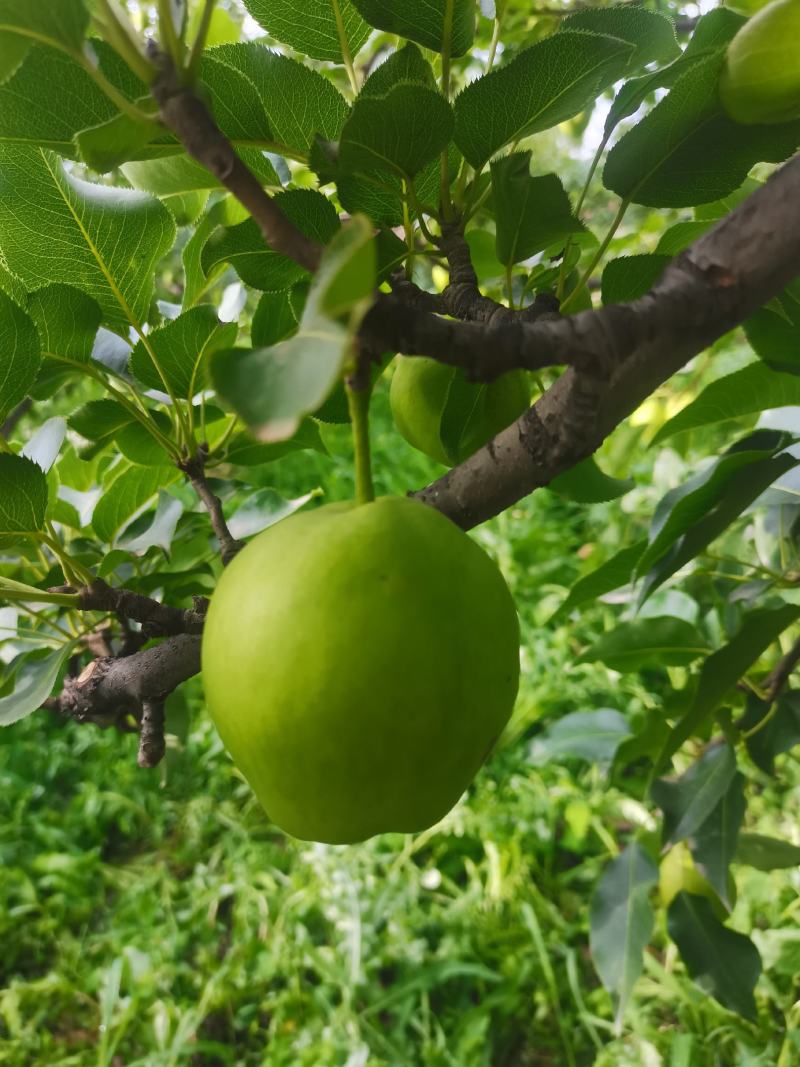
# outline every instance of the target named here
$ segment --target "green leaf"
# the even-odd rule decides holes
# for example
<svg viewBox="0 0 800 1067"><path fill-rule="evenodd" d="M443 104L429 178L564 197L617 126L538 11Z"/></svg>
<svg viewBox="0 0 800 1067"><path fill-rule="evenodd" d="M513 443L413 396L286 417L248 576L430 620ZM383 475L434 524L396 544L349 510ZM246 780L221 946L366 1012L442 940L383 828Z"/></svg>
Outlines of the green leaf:
<svg viewBox="0 0 800 1067"><path fill-rule="evenodd" d="M168 392L176 398L190 399L207 386L207 362L213 352L234 343L238 330L237 323L220 323L215 309L209 305L199 305L185 312L148 335L146 345L141 339L132 351L129 367L131 372L138 381L149 388Z"/></svg>
<svg viewBox="0 0 800 1067"><path fill-rule="evenodd" d="M90 401L84 405L68 418L69 428L83 437L90 441L96 441L109 436L133 421L134 417L126 407L111 399L104 398Z"/></svg>
<svg viewBox="0 0 800 1067"><path fill-rule="evenodd" d="M139 119L126 113L121 113L97 125L80 131L75 135L75 143L81 160L98 173L106 173L115 169L125 162L139 157L146 145L164 135L164 128L157 117L157 106L151 97L144 97L135 103L143 113L152 117Z"/></svg>
<svg viewBox="0 0 800 1067"><path fill-rule="evenodd" d="M590 919L590 945L593 962L604 986L614 998L617 1023L621 1021L630 995L643 967L643 953L652 933L654 920L653 910L648 898L651 889L657 881L658 873L656 866L640 845L633 843L607 865L592 897Z"/></svg>
<svg viewBox="0 0 800 1067"><path fill-rule="evenodd" d="M311 58L336 63L343 63L341 39L343 34L350 57L354 57L366 41L371 31L349 0L245 0L245 6L252 17L276 40ZM341 34L338 26L341 19Z"/></svg>
<svg viewBox="0 0 800 1067"><path fill-rule="evenodd" d="M649 545L638 564L637 573L642 575L684 534L698 523L717 504L740 471L760 460L768 459L775 450L775 444L783 446L784 442L771 439L764 439L765 448L759 449L755 447L759 437L752 440L753 447L731 449L718 460L664 495L656 507L648 535Z"/></svg>
<svg viewBox="0 0 800 1067"><path fill-rule="evenodd" d="M162 466L170 460L170 455L153 435L138 421L132 421L116 432L113 438L114 447L127 459L134 464L146 466ZM149 413L150 418L167 438L171 438L172 430L170 420L164 412L154 411Z"/></svg>
<svg viewBox="0 0 800 1067"><path fill-rule="evenodd" d="M442 52L444 44L449 42L449 55L456 57L466 54L473 43L475 24L475 0L393 0L389 3L384 0L352 0L353 4L371 26L410 40L438 52ZM448 19L448 10L452 12Z"/></svg>
<svg viewBox="0 0 800 1067"><path fill-rule="evenodd" d="M208 190L221 189L222 185L207 169L187 155L174 155L167 158L125 163L121 168L125 177L134 188L151 193L161 198ZM241 147L237 154L259 178L263 184L277 187L281 184L272 165L262 152Z"/></svg>
<svg viewBox="0 0 800 1067"><path fill-rule="evenodd" d="M69 158L78 158L74 138L79 131L107 122L119 114L117 108L75 60L48 47L34 46L12 78L0 86L0 142L50 149ZM146 90L114 52L100 41L94 41L92 45L102 72L122 94L131 100L140 98ZM174 142L155 149L156 155L175 151ZM52 86L58 86L58 92L52 91Z"/></svg>
<svg viewBox="0 0 800 1067"><path fill-rule="evenodd" d="M184 273L184 290L182 307L186 310L197 303L216 278L225 268L225 261L217 263L207 274L202 267L202 256L206 243L219 226L230 226L238 224L246 219L246 212L233 198L227 196L222 199L214 201L195 226L192 234L183 249L182 258Z"/></svg>
<svg viewBox="0 0 800 1067"><path fill-rule="evenodd" d="M622 549L595 570L579 579L572 587L567 597L553 615L551 621L563 616L574 608L632 582L637 563L646 547L646 542L642 540L633 545Z"/></svg>
<svg viewBox="0 0 800 1067"><path fill-rule="evenodd" d="M696 220L676 223L663 233L656 247L656 254L672 257L680 253L706 232L713 224L713 220Z"/></svg>
<svg viewBox="0 0 800 1067"><path fill-rule="evenodd" d="M256 491L238 508L228 520L228 526L232 536L238 539L251 537L298 510L315 497L319 495L319 491L308 493L296 499L288 500L272 488L264 488Z"/></svg>
<svg viewBox="0 0 800 1067"><path fill-rule="evenodd" d="M535 738L531 747L531 761L538 766L546 762L572 758L582 759L594 763L611 763L618 748L632 733L628 720L618 711L608 708L602 708L594 711L571 713L558 720L541 735Z"/></svg>
<svg viewBox="0 0 800 1067"><path fill-rule="evenodd" d="M181 476L175 467L151 467L135 466L124 469L113 479L94 509L92 526L98 538L112 546L127 525L142 512L158 496L159 489L167 487Z"/></svg>
<svg viewBox="0 0 800 1067"><path fill-rule="evenodd" d="M594 503L616 499L625 494L635 487L635 482L631 479L619 479L608 476L599 467L593 457L589 457L569 470L559 475L548 484L547 489L571 500L582 503Z"/></svg>
<svg viewBox="0 0 800 1067"><path fill-rule="evenodd" d="M560 31L585 31L617 38L628 42L634 47L628 62L628 71L639 69L650 63L668 63L681 55L672 20L660 14L633 7L613 7L609 8L590 8L575 13L562 20L559 27Z"/></svg>
<svg viewBox="0 0 800 1067"><path fill-rule="evenodd" d="M81 51L89 22L89 14L83 0L60 0L56 3L51 0L0 0L0 57L5 50L7 37L18 36L30 42L42 43L69 52L76 53Z"/></svg>
<svg viewBox="0 0 800 1067"><path fill-rule="evenodd" d="M777 608L762 608L751 612L745 617L739 630L731 641L707 658L702 667L694 697L688 709L672 730L656 762L657 773L663 771L671 758L686 740L702 729L726 695L783 631L800 617L800 608L789 603Z"/></svg>
<svg viewBox="0 0 800 1067"><path fill-rule="evenodd" d="M762 871L793 868L800 865L800 846L794 845L786 841L755 833L740 833L736 853L736 861Z"/></svg>
<svg viewBox="0 0 800 1067"><path fill-rule="evenodd" d="M316 135L330 141L338 140L349 110L344 98L330 81L317 72L288 57L272 52L258 43L251 42L246 44L224 45L210 50L208 54L212 60L242 74L254 88L267 122L266 129L263 123L258 140L269 138L278 146L284 146L296 153L309 153ZM215 116L224 99L230 108L235 98L224 92L224 86L220 85L220 101Z"/></svg>
<svg viewBox="0 0 800 1067"><path fill-rule="evenodd" d="M684 774L674 780L660 779L654 782L651 789L652 797L664 814L664 843L674 843L685 839L696 832L710 816L728 790L736 774L736 759L732 748L726 743L708 748Z"/></svg>
<svg viewBox="0 0 800 1067"><path fill-rule="evenodd" d="M45 472L35 463L26 457L0 452L0 544L8 544L18 540L19 536L39 532L44 527L48 498L48 490Z"/></svg>
<svg viewBox="0 0 800 1067"><path fill-rule="evenodd" d="M556 126L581 111L623 72L633 51L631 44L615 38L582 32L562 31L540 41L525 50L505 66L475 80L455 100L455 140L468 162L479 169L503 146L524 136Z"/></svg>
<svg viewBox="0 0 800 1067"><path fill-rule="evenodd" d="M756 362L711 383L692 401L659 429L651 444L656 445L679 433L775 408L786 406L800 405L800 379L792 375L776 372L760 362Z"/></svg>
<svg viewBox="0 0 800 1067"><path fill-rule="evenodd" d="M746 711L741 723L741 730L746 733L758 729L745 739L748 752L754 763L767 774L775 774L774 762L776 757L790 750L800 742L800 691L786 691L781 693L774 709L769 702L760 700L753 694L748 694Z"/></svg>
<svg viewBox="0 0 800 1067"><path fill-rule="evenodd" d="M327 455L327 450L321 436L319 425L315 420L308 418L301 422L296 433L288 440L272 443L255 442L249 435L243 434L233 439L225 454L225 462L237 466L257 466L272 462L296 451L311 450Z"/></svg>
<svg viewBox="0 0 800 1067"><path fill-rule="evenodd" d="M93 298L69 285L53 284L34 291L28 298L28 311L38 330L43 351L46 355L57 356L81 363L89 363L102 317L100 306Z"/></svg>
<svg viewBox="0 0 800 1067"><path fill-rule="evenodd" d="M744 776L736 772L726 791L712 811L690 838L689 845L695 864L714 889L728 910L732 909L734 902L730 895L729 869L737 850L737 843L746 805L744 794Z"/></svg>
<svg viewBox="0 0 800 1067"><path fill-rule="evenodd" d="M343 170L362 171L384 170L411 178L445 148L452 135L454 120L450 104L437 92L419 84L400 84L381 97L360 96L342 130L339 151L339 163Z"/></svg>
<svg viewBox="0 0 800 1067"><path fill-rule="evenodd" d="M18 672L14 681L14 688L7 695L0 697L0 726L6 726L21 720L40 708L53 691L62 667L77 645L77 641L71 641L43 657L27 657L22 667Z"/></svg>
<svg viewBox="0 0 800 1067"><path fill-rule="evenodd" d="M300 322L305 295L305 286L300 285L292 289L273 293L265 292L260 299L253 316L251 327L251 340L253 347L259 348L277 344L296 332Z"/></svg>
<svg viewBox="0 0 800 1067"><path fill-rule="evenodd" d="M295 336L272 347L249 350L230 350L217 353L212 361L212 376L217 393L229 403L262 441L282 441L294 435L303 416L317 410L331 393L352 354L353 336L371 302L376 278L375 247L371 222L362 216L356 216L339 232L326 249L319 269L313 279L299 329ZM349 316L346 326L338 319L343 316Z"/></svg>
<svg viewBox="0 0 800 1067"><path fill-rule="evenodd" d="M629 302L639 298L649 291L661 276L670 261L670 257L652 254L641 254L624 257L609 261L603 271L601 286L601 296L603 305Z"/></svg>
<svg viewBox="0 0 800 1067"><path fill-rule="evenodd" d="M797 459L788 452L773 457L759 460L739 469L738 473L711 496L707 513L691 519L689 527L672 545L647 574L643 583L640 599L640 605L662 584L680 568L693 559L736 520L758 497L782 475L797 465ZM681 515L682 520L688 518L688 512Z"/></svg>
<svg viewBox="0 0 800 1067"><path fill-rule="evenodd" d="M800 141L800 121L770 126L745 126L735 123L722 113L717 97L717 82L724 55L717 53L698 63L679 78L666 97L617 143L608 156L602 178L605 186L627 200L648 206L680 207L716 200L739 188L755 162L781 162L793 153Z"/></svg>
<svg viewBox="0 0 800 1067"><path fill-rule="evenodd" d="M686 666L710 650L695 627L684 620L667 616L657 616L622 623L602 637L578 658L577 663L592 662L602 662L607 666L619 672L638 671L646 667Z"/></svg>
<svg viewBox="0 0 800 1067"><path fill-rule="evenodd" d="M800 375L800 282L793 282L777 299L777 308L763 308L743 324L747 338L756 353L767 365L776 370Z"/></svg>
<svg viewBox="0 0 800 1067"><path fill-rule="evenodd" d="M0 425L4 422L7 416L26 395L36 380L41 363L41 356L39 338L33 322L10 297L0 290L0 368Z"/></svg>
<svg viewBox="0 0 800 1067"><path fill-rule="evenodd" d="M68 174L58 156L35 148L0 148L0 245L10 269L31 289L57 282L75 285L99 303L106 324L126 335L131 323L145 323L153 293L156 266L175 240L175 225L169 213L157 200L138 192L90 184Z"/></svg>
<svg viewBox="0 0 800 1067"><path fill-rule="evenodd" d="M705 991L709 992L723 1005L750 1019L755 1019L756 1013L753 991L761 971L761 960L757 950L749 938L724 926L715 916L710 902L703 897L680 891L669 907L668 916L669 934L677 946L691 976Z"/></svg>
<svg viewBox="0 0 800 1067"><path fill-rule="evenodd" d="M567 194L560 179L553 174L536 177L530 175L531 151L509 155L493 162L491 167L496 226L496 250L498 260L505 265L518 263L574 233L585 232L585 226L575 217Z"/></svg>
<svg viewBox="0 0 800 1067"><path fill-rule="evenodd" d="M388 59L375 68L365 82L360 91L359 98L384 96L397 85L403 83L416 83L432 89L436 88L435 76L431 67L416 45L409 43L390 55Z"/></svg>
<svg viewBox="0 0 800 1067"><path fill-rule="evenodd" d="M252 218L237 225L217 229L205 244L201 257L201 268L207 276L220 264L229 263L246 284L263 291L278 291L290 288L308 275L307 271L294 261L268 247L258 226ZM309 189L294 189L277 195L274 200L287 217L307 236L326 245L339 229L338 215L332 203L320 193Z"/></svg>

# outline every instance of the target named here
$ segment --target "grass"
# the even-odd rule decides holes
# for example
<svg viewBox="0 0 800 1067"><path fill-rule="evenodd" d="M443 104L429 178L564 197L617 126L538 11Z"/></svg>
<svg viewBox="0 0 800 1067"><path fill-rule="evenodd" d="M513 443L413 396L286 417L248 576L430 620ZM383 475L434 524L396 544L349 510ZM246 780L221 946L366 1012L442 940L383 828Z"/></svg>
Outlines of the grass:
<svg viewBox="0 0 800 1067"><path fill-rule="evenodd" d="M658 697L640 679L573 662L577 650L603 629L607 608L592 609L576 624L544 625L563 589L580 573L582 548L598 538L620 542L636 519L614 504L585 509L541 492L483 528L477 535L506 572L521 611L524 680L512 728L463 801L439 826L414 838L390 834L353 847L328 847L292 841L270 825L229 760L204 712L199 684L187 686L190 726L158 772L135 768L135 738L59 722L43 712L3 732L0 750L0 1064L117 1067L236 1064L276 1067L493 1067L774 1065L800 1062L796 1001L800 954L797 875L741 870L734 926L755 927L771 971L758 984L759 1021L753 1026L725 1011L687 978L664 934L662 916L621 1035L614 1032L612 1003L595 976L588 954L589 899L599 871L632 826L648 819L634 780L617 789L599 768L582 764L531 766L528 739L543 722L569 711L611 706L637 717L658 707ZM319 484L331 500L351 495L352 476L344 429L326 431L335 458L303 453L263 471L264 482L293 497ZM392 431L383 388L375 402L374 447L379 492L399 492L424 483L438 471ZM798 817L796 766L785 759L779 783L762 782L750 829L778 833Z"/></svg>

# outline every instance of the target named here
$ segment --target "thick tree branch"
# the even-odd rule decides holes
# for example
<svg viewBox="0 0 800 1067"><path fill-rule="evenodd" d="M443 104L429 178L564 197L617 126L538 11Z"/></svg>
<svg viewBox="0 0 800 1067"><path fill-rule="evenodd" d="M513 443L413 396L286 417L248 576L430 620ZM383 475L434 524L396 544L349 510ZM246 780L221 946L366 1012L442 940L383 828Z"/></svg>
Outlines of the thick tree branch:
<svg viewBox="0 0 800 1067"><path fill-rule="evenodd" d="M49 701L47 706L81 722L93 722L103 726L115 725L121 715L139 715L146 702L161 702L181 683L200 671L200 636L183 634L168 638L157 645L122 658L98 659L91 662L77 678L67 678L60 696Z"/></svg>
<svg viewBox="0 0 800 1067"><path fill-rule="evenodd" d="M770 177L767 183L673 261L650 293L631 304L607 307L555 321L534 323L526 328L525 348L573 355L573 364L530 410L477 453L418 494L418 498L442 511L464 528L469 528L499 513L596 450L608 434L664 381L719 337L748 318L800 274L800 159L799 155Z"/></svg>

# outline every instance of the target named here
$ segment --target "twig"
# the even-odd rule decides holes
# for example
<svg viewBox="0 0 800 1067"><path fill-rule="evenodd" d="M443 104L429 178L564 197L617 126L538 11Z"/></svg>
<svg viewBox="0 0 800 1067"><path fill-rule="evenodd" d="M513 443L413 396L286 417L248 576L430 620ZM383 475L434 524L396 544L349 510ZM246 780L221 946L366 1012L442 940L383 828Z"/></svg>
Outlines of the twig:
<svg viewBox="0 0 800 1067"><path fill-rule="evenodd" d="M774 702L787 684L792 673L800 663L800 638L798 638L787 653L782 658L764 681L763 686L766 701L770 703Z"/></svg>
<svg viewBox="0 0 800 1067"><path fill-rule="evenodd" d="M161 603L151 598L124 588L113 588L101 579L94 579L91 584L79 590L79 610L114 612L141 624L147 637L166 636L183 633L198 634L202 632L205 612L196 608L184 610Z"/></svg>
<svg viewBox="0 0 800 1067"><path fill-rule="evenodd" d="M166 746L164 733L165 721L165 706L163 701L159 700L143 701L140 731L140 735L137 762L139 767L145 769L152 769L160 762L164 755Z"/></svg>
<svg viewBox="0 0 800 1067"><path fill-rule="evenodd" d="M210 489L205 473L206 450L202 446L192 459L179 464L180 469L185 473L209 514L213 531L219 542L222 561L226 566L244 546L244 543L234 538L229 529L223 513L222 502Z"/></svg>
<svg viewBox="0 0 800 1067"><path fill-rule="evenodd" d="M242 163L229 140L218 127L206 106L191 88L181 84L170 58L151 46L151 57L158 67L159 73L152 87L153 95L159 105L161 121L181 140L190 155L210 171L248 210L258 225L267 244L276 251L288 256L311 272L316 270L322 254L322 246L307 237L288 219L265 191L253 173Z"/></svg>
<svg viewBox="0 0 800 1067"><path fill-rule="evenodd" d="M30 397L26 397L11 411L4 422L0 426L0 437L7 440L11 435L19 422L31 408L33 402Z"/></svg>

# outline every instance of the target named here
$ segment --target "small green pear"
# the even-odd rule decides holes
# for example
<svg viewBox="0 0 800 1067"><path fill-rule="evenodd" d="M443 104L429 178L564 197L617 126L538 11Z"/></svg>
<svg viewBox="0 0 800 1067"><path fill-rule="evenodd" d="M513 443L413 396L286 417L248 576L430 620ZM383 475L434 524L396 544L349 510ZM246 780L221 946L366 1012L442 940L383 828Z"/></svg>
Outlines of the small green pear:
<svg viewBox="0 0 800 1067"><path fill-rule="evenodd" d="M468 382L462 370L425 357L401 357L397 359L390 390L390 401L394 419L400 433L411 445L435 460L449 466L460 462L486 444L490 439L517 419L530 404L531 389L529 377L524 371L511 371L485 385Z"/></svg>
<svg viewBox="0 0 800 1067"><path fill-rule="evenodd" d="M728 48L725 66L720 78L719 88L721 103L730 117L741 124L764 124L781 123L800 118L800 0L772 0L749 20L734 37Z"/></svg>
<svg viewBox="0 0 800 1067"><path fill-rule="evenodd" d="M356 842L385 831L419 832L440 820L455 804L487 756L511 714L519 684L519 630L514 602L498 569L477 544L440 513L411 499L387 497L365 504L333 504L291 516L255 537L224 571L210 605L202 645L203 678L208 706L226 747L272 820L298 838L334 843Z"/></svg>

